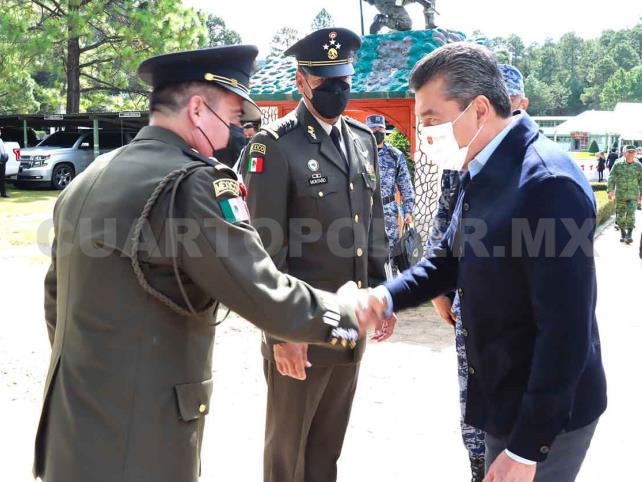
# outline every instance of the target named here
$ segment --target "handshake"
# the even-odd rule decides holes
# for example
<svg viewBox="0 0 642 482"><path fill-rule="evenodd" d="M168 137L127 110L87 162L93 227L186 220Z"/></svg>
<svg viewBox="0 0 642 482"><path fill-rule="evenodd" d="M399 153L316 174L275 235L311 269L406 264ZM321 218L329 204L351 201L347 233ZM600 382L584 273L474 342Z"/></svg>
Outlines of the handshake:
<svg viewBox="0 0 642 482"><path fill-rule="evenodd" d="M374 289L359 289L354 281L350 281L345 284L337 291L337 295L341 303L348 305L353 307L359 324L360 338L364 338L369 329L374 329L374 334L371 339L378 342L384 341L392 336L397 319L394 314L386 318L386 313L388 310L388 301L383 287L379 287Z"/></svg>
<svg viewBox="0 0 642 482"><path fill-rule="evenodd" d="M392 336L397 320L395 314L385 317L388 310L388 301L383 287L378 287L374 289L359 289L354 281L350 281L343 285L337 292L338 301L342 305L353 309L359 325L359 338L362 339L366 337L368 330L374 330L371 340L378 342L383 342ZM306 369L313 365L308 361L308 345L304 343L280 343L273 346L274 361L280 374L299 380L306 380Z"/></svg>

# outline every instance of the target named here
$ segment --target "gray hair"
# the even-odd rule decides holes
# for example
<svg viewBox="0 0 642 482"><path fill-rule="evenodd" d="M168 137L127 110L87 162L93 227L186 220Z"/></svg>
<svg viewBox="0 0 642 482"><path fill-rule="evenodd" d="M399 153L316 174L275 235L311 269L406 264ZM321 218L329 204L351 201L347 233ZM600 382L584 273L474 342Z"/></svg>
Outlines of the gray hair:
<svg viewBox="0 0 642 482"><path fill-rule="evenodd" d="M445 95L448 100L456 100L463 111L477 96L482 95L486 97L500 117L507 118L511 116L511 103L500 72L495 55L488 49L482 46L467 42L457 42L442 46L424 57L414 66L410 76L410 86L415 92L432 80L441 77L445 80Z"/></svg>

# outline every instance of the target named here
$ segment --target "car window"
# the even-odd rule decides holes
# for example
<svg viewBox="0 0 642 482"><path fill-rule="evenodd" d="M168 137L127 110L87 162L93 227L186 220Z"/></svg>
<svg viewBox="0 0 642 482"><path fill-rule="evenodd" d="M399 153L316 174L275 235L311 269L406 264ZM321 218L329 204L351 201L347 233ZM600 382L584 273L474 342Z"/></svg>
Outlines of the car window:
<svg viewBox="0 0 642 482"><path fill-rule="evenodd" d="M122 142L120 133L108 132L110 133L99 133L99 143L101 149L115 149L120 147L127 142L124 132L122 138Z"/></svg>
<svg viewBox="0 0 642 482"><path fill-rule="evenodd" d="M38 146L42 147L46 146L51 147L72 148L79 137L80 134L72 132L59 131L52 134L45 138Z"/></svg>

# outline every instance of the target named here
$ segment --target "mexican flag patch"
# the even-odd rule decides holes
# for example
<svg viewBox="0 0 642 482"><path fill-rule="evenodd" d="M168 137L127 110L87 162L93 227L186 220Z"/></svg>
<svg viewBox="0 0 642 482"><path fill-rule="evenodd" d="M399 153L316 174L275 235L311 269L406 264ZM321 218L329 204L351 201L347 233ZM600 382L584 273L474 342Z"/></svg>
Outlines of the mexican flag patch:
<svg viewBox="0 0 642 482"><path fill-rule="evenodd" d="M240 197L235 197L233 198L225 199L218 201L226 221L230 223L249 222L250 218L247 206L244 200Z"/></svg>
<svg viewBox="0 0 642 482"><path fill-rule="evenodd" d="M253 156L249 158L248 162L247 171L251 173L259 173L263 172L263 157L261 156Z"/></svg>

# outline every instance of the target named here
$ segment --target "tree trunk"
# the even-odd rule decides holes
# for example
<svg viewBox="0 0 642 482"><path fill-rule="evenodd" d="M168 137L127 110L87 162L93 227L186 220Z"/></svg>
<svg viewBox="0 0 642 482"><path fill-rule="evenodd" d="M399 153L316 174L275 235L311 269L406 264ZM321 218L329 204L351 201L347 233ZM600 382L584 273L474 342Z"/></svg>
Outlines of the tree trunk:
<svg viewBox="0 0 642 482"><path fill-rule="evenodd" d="M66 74L67 78L67 94L66 113L79 113L80 103L80 53L79 38L75 37L76 38L70 38L67 43L67 70Z"/></svg>
<svg viewBox="0 0 642 482"><path fill-rule="evenodd" d="M80 8L80 0L70 0L68 5L67 22L67 61L66 65L67 87L67 98L66 113L79 113L80 105L80 45L77 21L77 15Z"/></svg>

